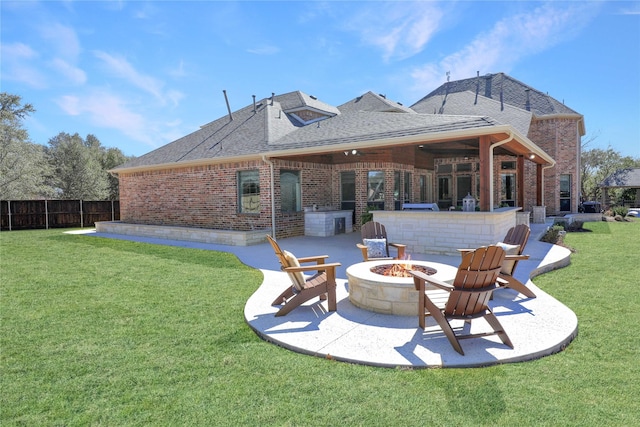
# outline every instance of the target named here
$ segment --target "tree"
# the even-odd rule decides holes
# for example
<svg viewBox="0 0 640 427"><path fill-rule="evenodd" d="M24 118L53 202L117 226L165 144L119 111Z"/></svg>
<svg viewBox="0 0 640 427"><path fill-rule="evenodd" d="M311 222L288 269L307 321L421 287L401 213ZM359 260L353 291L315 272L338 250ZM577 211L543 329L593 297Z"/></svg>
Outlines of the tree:
<svg viewBox="0 0 640 427"><path fill-rule="evenodd" d="M102 156L103 150L98 139L92 135L88 135L86 141L76 133L72 135L62 132L49 140L48 156L51 164L54 169L52 184L60 192L59 197L67 199L104 200L109 196L109 183L108 174L102 167Z"/></svg>
<svg viewBox="0 0 640 427"><path fill-rule="evenodd" d="M21 105L21 96L1 92L0 97L0 199L7 200L23 200L51 196L52 188L46 185L45 180L50 170L46 160L44 147L30 142L28 133L22 126L22 121L35 110L31 104Z"/></svg>
<svg viewBox="0 0 640 427"><path fill-rule="evenodd" d="M606 150L598 149L584 150L589 143L593 141L596 137L591 137L582 144L583 151L581 157L581 186L582 196L584 200L602 200L602 189L600 185L602 181L614 172L619 169L631 167L640 167L640 160L629 156L623 156L618 152L609 146ZM610 189L609 195L616 199L622 196L622 189Z"/></svg>
<svg viewBox="0 0 640 427"><path fill-rule="evenodd" d="M124 163L133 158L125 156L119 148L109 148L103 153L102 160L102 166L105 171L112 169ZM109 187L109 200L119 200L119 182L118 178L110 174L108 175Z"/></svg>

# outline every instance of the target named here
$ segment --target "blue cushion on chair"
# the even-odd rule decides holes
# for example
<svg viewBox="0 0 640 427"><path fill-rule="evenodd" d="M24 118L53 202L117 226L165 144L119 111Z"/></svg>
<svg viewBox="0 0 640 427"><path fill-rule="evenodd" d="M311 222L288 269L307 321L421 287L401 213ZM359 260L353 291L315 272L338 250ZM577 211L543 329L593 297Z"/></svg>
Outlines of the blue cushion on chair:
<svg viewBox="0 0 640 427"><path fill-rule="evenodd" d="M367 248L367 258L382 258L387 257L386 245L387 243L386 239L363 239L363 243Z"/></svg>

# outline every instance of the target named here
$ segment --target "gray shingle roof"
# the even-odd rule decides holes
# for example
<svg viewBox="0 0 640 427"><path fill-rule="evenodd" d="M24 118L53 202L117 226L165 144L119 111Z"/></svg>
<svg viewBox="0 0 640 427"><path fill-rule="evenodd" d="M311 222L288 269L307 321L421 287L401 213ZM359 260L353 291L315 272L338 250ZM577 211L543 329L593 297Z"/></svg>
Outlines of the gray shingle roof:
<svg viewBox="0 0 640 427"><path fill-rule="evenodd" d="M342 112L365 111L390 112L401 112L415 114L415 111L397 102L389 100L384 95L375 94L370 91L339 106L338 109Z"/></svg>
<svg viewBox="0 0 640 427"><path fill-rule="evenodd" d="M402 114L389 112L352 110L341 113L337 110L300 92L294 92L269 98L256 103L256 109L251 105L233 112L233 121L226 115L177 140L133 160L117 168L121 169L170 164L208 159L220 159L306 148L320 147L418 135L494 126L500 123L487 117L460 115ZM320 121L303 126L285 112L305 106L335 115Z"/></svg>
<svg viewBox="0 0 640 427"><path fill-rule="evenodd" d="M530 112L507 104L501 105L499 101L480 96L476 97L474 92L464 91L442 95L438 95L423 99L420 103L413 107L418 113L429 114L439 114L488 116L503 124L509 124L526 136L528 133L532 118L532 113Z"/></svg>
<svg viewBox="0 0 640 427"><path fill-rule="evenodd" d="M637 188L640 188L640 168L626 168L618 170L603 180L600 185L604 187Z"/></svg>
<svg viewBox="0 0 640 427"><path fill-rule="evenodd" d="M489 98L504 103L524 110L528 110L539 116L559 114L565 114L580 115L578 113L552 97L533 88L503 73L497 73L471 78L448 82L442 85L411 106L416 111L421 112L420 104L432 97L441 97L448 94L469 91L481 97Z"/></svg>

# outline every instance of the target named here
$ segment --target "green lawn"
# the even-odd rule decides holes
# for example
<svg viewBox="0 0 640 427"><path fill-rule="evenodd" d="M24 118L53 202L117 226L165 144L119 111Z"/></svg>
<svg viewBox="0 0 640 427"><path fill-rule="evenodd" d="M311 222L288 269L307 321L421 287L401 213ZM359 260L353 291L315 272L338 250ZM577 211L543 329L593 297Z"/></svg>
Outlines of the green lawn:
<svg viewBox="0 0 640 427"><path fill-rule="evenodd" d="M568 234L566 243L576 249L571 266L536 278L536 284L574 310L579 318L579 335L564 352L535 361L484 368L405 370L359 366L297 354L260 340L243 321L243 304L262 282L261 273L243 265L232 255L207 251L151 245L41 230L0 233L0 422L1 426L92 425L174 425L383 426L455 426L478 425L505 426L631 426L640 424L640 220L633 223L586 223L593 232Z"/></svg>

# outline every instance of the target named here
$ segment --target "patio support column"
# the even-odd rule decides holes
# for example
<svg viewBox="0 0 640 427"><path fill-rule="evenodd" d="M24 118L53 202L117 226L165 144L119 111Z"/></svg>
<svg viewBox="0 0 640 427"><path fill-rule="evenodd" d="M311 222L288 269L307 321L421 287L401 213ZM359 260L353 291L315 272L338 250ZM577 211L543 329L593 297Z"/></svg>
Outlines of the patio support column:
<svg viewBox="0 0 640 427"><path fill-rule="evenodd" d="M524 156L521 155L517 157L516 169L517 175L517 195L516 206L519 206L525 209L524 204L524 193L525 195L524 188L525 183L524 176Z"/></svg>
<svg viewBox="0 0 640 427"><path fill-rule="evenodd" d="M543 200L543 167L541 164L537 164L536 167L536 206L542 206Z"/></svg>
<svg viewBox="0 0 640 427"><path fill-rule="evenodd" d="M490 136L485 135L480 137L479 142L479 159L480 169L479 173L480 183L479 205L481 211L490 211L493 198L491 193L493 172L491 170L492 161L491 160L491 152L490 147L491 145Z"/></svg>

